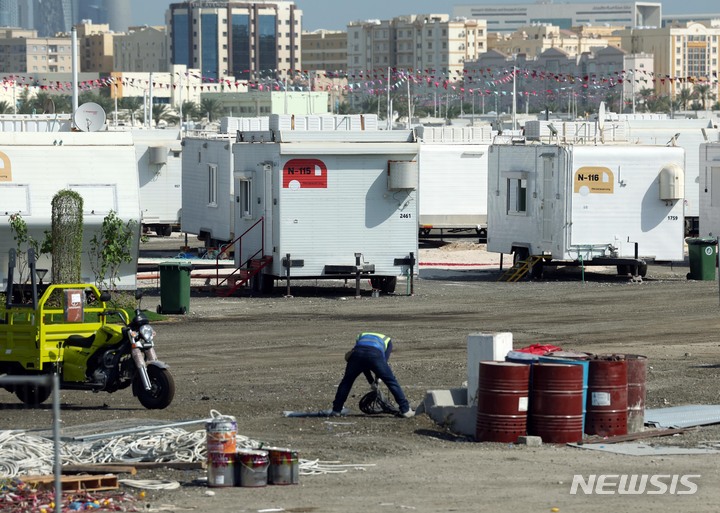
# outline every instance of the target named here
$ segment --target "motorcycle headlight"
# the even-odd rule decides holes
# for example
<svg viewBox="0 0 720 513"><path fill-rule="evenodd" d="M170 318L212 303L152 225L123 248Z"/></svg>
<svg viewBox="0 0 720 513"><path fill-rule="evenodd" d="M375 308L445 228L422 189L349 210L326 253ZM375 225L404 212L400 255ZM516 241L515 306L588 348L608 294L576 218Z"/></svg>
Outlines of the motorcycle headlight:
<svg viewBox="0 0 720 513"><path fill-rule="evenodd" d="M149 325L147 324L140 327L138 331L141 337L147 342L151 344L153 343L154 333L155 335L154 329Z"/></svg>

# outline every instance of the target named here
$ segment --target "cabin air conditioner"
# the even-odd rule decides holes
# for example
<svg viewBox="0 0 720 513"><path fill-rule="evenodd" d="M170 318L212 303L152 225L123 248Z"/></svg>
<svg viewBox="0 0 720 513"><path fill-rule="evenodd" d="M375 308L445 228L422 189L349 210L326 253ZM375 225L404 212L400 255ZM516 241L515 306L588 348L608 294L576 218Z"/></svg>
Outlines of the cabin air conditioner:
<svg viewBox="0 0 720 513"><path fill-rule="evenodd" d="M682 168L679 164L671 163L672 164L665 165L660 172L659 180L660 184L660 200L668 201L673 200L679 200L684 198L684 173Z"/></svg>
<svg viewBox="0 0 720 513"><path fill-rule="evenodd" d="M388 180L387 185L389 191L404 190L413 190L417 189L418 181L418 170L417 161L388 161Z"/></svg>

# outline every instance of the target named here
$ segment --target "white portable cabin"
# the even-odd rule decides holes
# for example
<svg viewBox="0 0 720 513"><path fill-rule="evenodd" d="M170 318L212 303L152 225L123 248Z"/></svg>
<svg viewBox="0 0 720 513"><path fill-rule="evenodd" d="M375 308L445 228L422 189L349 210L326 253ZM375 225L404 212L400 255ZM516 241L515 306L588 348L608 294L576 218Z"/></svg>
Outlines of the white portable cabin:
<svg viewBox="0 0 720 513"><path fill-rule="evenodd" d="M245 267L245 262L265 256L273 259L263 271L265 279L352 277L357 271L369 275L374 287L387 292L393 291L397 277L417 273L418 238L418 142L413 131L381 131L377 130L319 131L278 130L270 132L238 134L241 141L233 146L235 173L235 231L239 239L235 245L235 259L237 267Z"/></svg>
<svg viewBox="0 0 720 513"><path fill-rule="evenodd" d="M530 255L545 255L556 261L581 261L587 263L603 259L653 259L663 261L680 261L684 259L683 193L684 183L682 166L685 151L678 147L607 144L591 145L549 144L527 144L523 145L492 145L489 157L488 228L487 249L492 252L511 253L523 259Z"/></svg>
<svg viewBox="0 0 720 513"><path fill-rule="evenodd" d="M197 235L210 247L232 240L234 231L233 158L232 146L236 137L226 134L217 134L210 137L185 137L182 141L182 200L181 231Z"/></svg>
<svg viewBox="0 0 720 513"><path fill-rule="evenodd" d="M624 122L626 135L628 142L632 143L656 145L674 145L685 149L685 191L684 214L686 221L686 233L693 233L697 231L700 212L700 164L699 160L700 146L705 142L720 141L720 130L718 130L718 120L702 119L635 119L626 116ZM614 121L606 121L606 124L617 123Z"/></svg>
<svg viewBox="0 0 720 513"><path fill-rule="evenodd" d="M52 227L52 199L57 192L70 188L83 196L83 221L84 225L81 280L92 283L95 279L87 253L89 241L102 225L104 218L112 209L123 222L135 221L140 231L139 185L135 152L131 132L0 132L0 266L0 281L7 285L8 251L15 246L8 218L18 212L27 224L30 236L42 243L44 232ZM135 237L132 262L121 264L117 286L121 289L135 289L139 237ZM43 255L37 262L37 268L51 268L50 255Z"/></svg>
<svg viewBox="0 0 720 513"><path fill-rule="evenodd" d="M487 226L487 175L488 149L492 141L492 129L489 124L481 127L420 127L416 129L420 141L419 168L419 229L421 235L429 235L431 230L438 230L451 233L473 230L484 237Z"/></svg>
<svg viewBox="0 0 720 513"><path fill-rule="evenodd" d="M720 142L700 144L699 156L700 160L700 204L699 237L716 237L720 236Z"/></svg>
<svg viewBox="0 0 720 513"><path fill-rule="evenodd" d="M136 155L140 192L140 200L143 228L155 231L158 236L169 236L174 228L179 228L182 202L182 165L181 154L182 150L179 129L134 129L132 132Z"/></svg>

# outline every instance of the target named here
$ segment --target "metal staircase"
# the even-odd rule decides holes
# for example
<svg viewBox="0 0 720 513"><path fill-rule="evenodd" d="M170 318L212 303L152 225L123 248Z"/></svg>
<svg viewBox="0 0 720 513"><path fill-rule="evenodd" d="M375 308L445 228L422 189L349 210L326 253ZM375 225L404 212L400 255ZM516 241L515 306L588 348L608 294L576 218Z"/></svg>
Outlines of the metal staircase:
<svg viewBox="0 0 720 513"><path fill-rule="evenodd" d="M254 277L260 274L264 268L268 266L272 261L272 255L264 255L264 218L261 218L244 232L222 248L220 252L216 255L216 278L215 291L217 295L225 297L230 296L243 287ZM233 272L221 279L219 273L220 266L219 261L224 254L234 248L236 243L238 244L239 255L243 254L242 248L243 238L258 227L261 231L260 238L261 243L260 248L256 251L236 268Z"/></svg>
<svg viewBox="0 0 720 513"><path fill-rule="evenodd" d="M531 270L533 266L544 260L545 257L541 255L531 255L524 260L519 260L499 277L497 281L516 282L523 278Z"/></svg>

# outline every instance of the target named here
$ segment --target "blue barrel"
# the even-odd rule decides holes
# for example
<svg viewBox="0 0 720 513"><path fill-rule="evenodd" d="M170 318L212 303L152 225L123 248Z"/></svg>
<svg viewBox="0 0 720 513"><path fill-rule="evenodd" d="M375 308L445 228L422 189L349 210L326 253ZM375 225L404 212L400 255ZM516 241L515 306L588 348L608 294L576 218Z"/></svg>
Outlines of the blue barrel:
<svg viewBox="0 0 720 513"><path fill-rule="evenodd" d="M588 388L589 366L589 360L550 356L539 356L539 363L547 363L570 364L581 365L583 370L582 369L583 388L582 393L583 403L582 432L585 433L585 421L587 410L587 394Z"/></svg>

